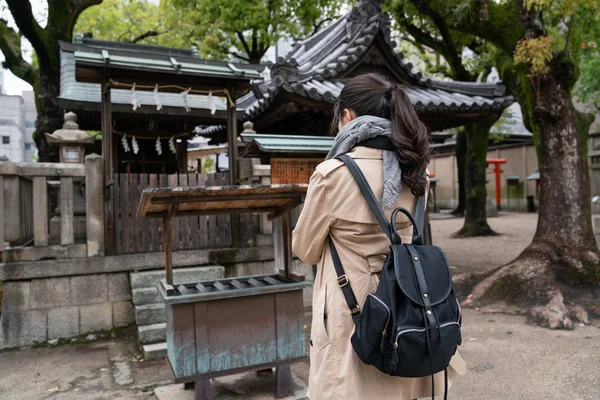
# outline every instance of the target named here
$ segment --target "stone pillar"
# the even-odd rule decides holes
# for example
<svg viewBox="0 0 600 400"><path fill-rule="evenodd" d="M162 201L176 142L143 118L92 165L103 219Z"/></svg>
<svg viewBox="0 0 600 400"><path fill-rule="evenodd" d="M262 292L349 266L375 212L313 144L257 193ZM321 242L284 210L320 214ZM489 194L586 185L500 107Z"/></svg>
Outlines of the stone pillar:
<svg viewBox="0 0 600 400"><path fill-rule="evenodd" d="M3 239L1 245L5 241L9 243L18 241L21 237L21 228L22 224L21 219L20 178L18 175L18 168L17 164L10 162L3 162L0 166L0 173L3 177L2 193L3 198L2 221L1 219L0 229L3 229Z"/></svg>
<svg viewBox="0 0 600 400"><path fill-rule="evenodd" d="M92 154L85 157L86 197L86 221L87 243L87 253L88 257L99 256L104 256L105 252L104 215L103 192L103 161L102 156L96 154Z"/></svg>
<svg viewBox="0 0 600 400"><path fill-rule="evenodd" d="M7 247L8 243L5 242L4 227L5 226L4 221L4 178L1 174L0 177L0 191L1 189L0 196L0 251Z"/></svg>

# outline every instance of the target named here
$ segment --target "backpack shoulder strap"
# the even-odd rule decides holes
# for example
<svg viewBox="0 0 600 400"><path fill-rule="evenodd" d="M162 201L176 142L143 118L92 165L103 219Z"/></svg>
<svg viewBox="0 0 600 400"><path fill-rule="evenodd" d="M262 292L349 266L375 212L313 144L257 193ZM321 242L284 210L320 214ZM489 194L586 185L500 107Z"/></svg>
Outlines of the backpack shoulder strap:
<svg viewBox="0 0 600 400"><path fill-rule="evenodd" d="M386 235L393 244L394 242L390 224L385 215L365 177L356 163L351 157L346 154L339 157L339 158L347 167L357 183L362 194L374 216L375 216Z"/></svg>
<svg viewBox="0 0 600 400"><path fill-rule="evenodd" d="M421 196L417 198L414 218L418 228L421 233L421 237L423 235L424 229L424 224L425 204L425 200L424 196Z"/></svg>
<svg viewBox="0 0 600 400"><path fill-rule="evenodd" d="M337 285L341 288L346 302L353 316L360 313L360 307L351 287L349 279L345 273L345 272L332 238L330 234L328 238L332 259L336 273L337 277Z"/></svg>

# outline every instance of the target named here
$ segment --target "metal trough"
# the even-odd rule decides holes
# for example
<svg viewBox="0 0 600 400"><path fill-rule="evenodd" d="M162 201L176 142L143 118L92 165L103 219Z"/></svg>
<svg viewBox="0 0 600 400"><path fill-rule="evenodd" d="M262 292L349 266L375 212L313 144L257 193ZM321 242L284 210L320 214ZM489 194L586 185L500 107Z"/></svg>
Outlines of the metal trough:
<svg viewBox="0 0 600 400"><path fill-rule="evenodd" d="M190 188L148 189L143 192L138 213L140 217L162 217L165 257L166 279L159 282L158 289L165 303L167 324L167 356L176 382L195 382L195 399L213 399L210 378L247 371L276 367L276 397L285 397L293 394L293 384L289 364L305 358L304 315L302 289L309 285L302 276L291 273L292 261L290 211L302 201L308 185L271 185L254 187L238 186ZM274 222L275 261L279 274L250 276L173 284L170 236L171 219L177 216L243 212L269 212Z"/></svg>

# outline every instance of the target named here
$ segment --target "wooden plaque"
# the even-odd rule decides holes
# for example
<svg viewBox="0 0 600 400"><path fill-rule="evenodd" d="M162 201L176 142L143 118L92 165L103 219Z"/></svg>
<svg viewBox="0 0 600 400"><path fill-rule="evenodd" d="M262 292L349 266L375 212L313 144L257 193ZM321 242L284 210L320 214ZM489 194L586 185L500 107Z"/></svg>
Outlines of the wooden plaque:
<svg viewBox="0 0 600 400"><path fill-rule="evenodd" d="M308 184L311 176L315 170L316 166L322 162L323 158L271 158L271 180L272 184Z"/></svg>

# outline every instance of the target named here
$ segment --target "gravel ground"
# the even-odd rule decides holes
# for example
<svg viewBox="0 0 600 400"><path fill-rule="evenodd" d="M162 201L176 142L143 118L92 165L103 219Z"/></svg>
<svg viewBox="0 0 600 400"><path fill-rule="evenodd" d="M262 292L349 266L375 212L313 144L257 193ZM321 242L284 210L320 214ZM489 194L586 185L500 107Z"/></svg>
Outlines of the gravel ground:
<svg viewBox="0 0 600 400"><path fill-rule="evenodd" d="M530 244L535 232L537 224L537 214L529 213L500 213L499 217L489 218L488 223L500 236L465 238L458 239L450 237L462 227L464 218L433 219L431 221L432 237L434 244L441 247L446 254L450 265L455 267L453 273L470 272L477 270L485 270L504 265L512 261Z"/></svg>

